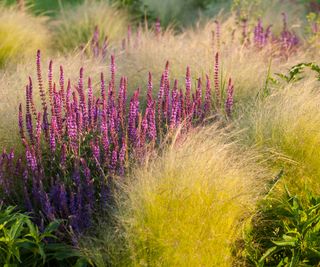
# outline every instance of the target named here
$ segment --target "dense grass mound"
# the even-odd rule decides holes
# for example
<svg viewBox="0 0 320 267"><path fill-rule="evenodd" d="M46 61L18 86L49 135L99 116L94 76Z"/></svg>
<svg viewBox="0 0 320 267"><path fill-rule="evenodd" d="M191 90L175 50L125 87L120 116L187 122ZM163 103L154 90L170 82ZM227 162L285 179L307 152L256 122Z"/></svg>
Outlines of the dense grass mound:
<svg viewBox="0 0 320 267"><path fill-rule="evenodd" d="M76 49L81 46L85 46L92 38L96 25L100 31L100 42L107 38L109 43L114 41L121 40L125 34L129 23L129 16L125 11L117 9L106 1L84 1L84 3L75 7L63 10L62 11L55 26L55 46L60 50L65 52Z"/></svg>
<svg viewBox="0 0 320 267"><path fill-rule="evenodd" d="M111 245L110 232L100 229L99 241L93 242L93 248L101 241L98 251L93 249L90 255L100 255L96 259L106 258L117 266L232 266L232 251L234 242L240 234L243 221L251 214L259 194L264 190L261 166L255 163L253 154L239 151L236 145L229 143L216 128L211 128L192 134L184 140L178 139L164 155L148 164L135 172L135 178L131 180L125 188L125 192L128 198L124 205L121 198L119 219L124 231L121 243L127 245L124 250L119 249L119 243L116 247Z"/></svg>
<svg viewBox="0 0 320 267"><path fill-rule="evenodd" d="M320 134L319 130L320 118L320 108L319 104L320 98L318 90L319 82L305 81L305 82L286 86L283 90L275 92L257 106L253 115L249 118L247 123L249 133L248 138L270 155L275 164L278 168L285 167L285 171L289 177L287 181L294 184L295 188L299 190L303 189L305 184L309 185L308 188L314 190L319 194L320 160L320 153L318 148L320 143Z"/></svg>
<svg viewBox="0 0 320 267"><path fill-rule="evenodd" d="M15 7L6 7L0 3L0 67L3 67L7 63L20 61L34 54L37 49L44 49L49 46L49 34L45 26L46 18L42 17L35 17L25 12L18 11Z"/></svg>

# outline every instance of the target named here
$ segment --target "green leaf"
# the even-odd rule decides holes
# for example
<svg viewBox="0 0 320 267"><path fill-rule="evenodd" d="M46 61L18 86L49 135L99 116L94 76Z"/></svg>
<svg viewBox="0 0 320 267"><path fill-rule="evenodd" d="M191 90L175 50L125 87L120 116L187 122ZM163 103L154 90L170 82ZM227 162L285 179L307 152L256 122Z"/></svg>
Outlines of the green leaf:
<svg viewBox="0 0 320 267"><path fill-rule="evenodd" d="M260 267L260 264L264 263L265 259L270 256L276 253L282 249L280 248L275 246L270 248L269 248L258 261ZM262 264L261 266L263 266Z"/></svg>
<svg viewBox="0 0 320 267"><path fill-rule="evenodd" d="M271 242L278 246L290 246L294 247L297 246L296 241L273 241Z"/></svg>
<svg viewBox="0 0 320 267"><path fill-rule="evenodd" d="M62 220L56 220L52 222L46 227L46 228L44 232L47 233L51 233L57 230L61 224Z"/></svg>

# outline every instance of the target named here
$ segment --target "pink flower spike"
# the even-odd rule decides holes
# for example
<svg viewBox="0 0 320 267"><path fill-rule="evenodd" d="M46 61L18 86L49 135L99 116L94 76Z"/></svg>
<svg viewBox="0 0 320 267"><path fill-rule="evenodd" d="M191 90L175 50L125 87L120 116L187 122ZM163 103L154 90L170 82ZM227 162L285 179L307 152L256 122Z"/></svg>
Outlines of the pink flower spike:
<svg viewBox="0 0 320 267"><path fill-rule="evenodd" d="M221 105L221 97L219 75L219 53L217 52L215 56L214 76L214 85L215 89L216 103L216 108L219 109L220 109Z"/></svg>
<svg viewBox="0 0 320 267"><path fill-rule="evenodd" d="M233 101L234 87L232 84L231 78L230 77L228 84L227 93L227 97L225 105L225 110L228 117L230 118L232 114L234 99Z"/></svg>

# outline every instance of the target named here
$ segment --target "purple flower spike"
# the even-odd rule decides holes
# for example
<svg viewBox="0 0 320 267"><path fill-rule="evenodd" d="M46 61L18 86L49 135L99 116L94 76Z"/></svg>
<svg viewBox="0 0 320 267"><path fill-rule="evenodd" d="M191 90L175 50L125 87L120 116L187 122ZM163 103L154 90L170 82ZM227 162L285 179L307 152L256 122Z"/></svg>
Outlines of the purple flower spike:
<svg viewBox="0 0 320 267"><path fill-rule="evenodd" d="M123 137L122 140L122 145L119 155L119 162L120 166L119 173L120 176L124 176L125 172L125 165L127 150L127 142L125 137Z"/></svg>
<svg viewBox="0 0 320 267"><path fill-rule="evenodd" d="M212 103L211 86L210 80L207 74L206 77L206 90L204 106L204 114L205 116L209 115L210 112L212 107Z"/></svg>
<svg viewBox="0 0 320 267"><path fill-rule="evenodd" d="M23 120L22 105L20 102L19 107L19 113L18 118L19 126L19 130L21 139L24 139L25 137L24 133Z"/></svg>
<svg viewBox="0 0 320 267"><path fill-rule="evenodd" d="M56 117L52 117L51 121L50 134L50 149L52 153L54 153L56 148L56 140L55 138L57 130L56 121Z"/></svg>
<svg viewBox="0 0 320 267"><path fill-rule="evenodd" d="M232 114L233 105L233 101L234 85L233 87L231 79L230 77L228 84L227 93L227 97L225 105L225 108L227 116L230 118Z"/></svg>
<svg viewBox="0 0 320 267"><path fill-rule="evenodd" d="M214 76L214 85L215 89L216 103L216 108L219 109L220 109L221 105L221 97L219 77L219 53L217 52L215 56Z"/></svg>
<svg viewBox="0 0 320 267"><path fill-rule="evenodd" d="M37 65L37 75L39 88L40 94L43 110L46 110L47 108L45 93L44 89L43 88L43 84L41 70L41 53L39 49L37 52L36 67Z"/></svg>
<svg viewBox="0 0 320 267"><path fill-rule="evenodd" d="M52 60L50 60L48 70L48 81L49 97L50 104L52 107L53 99L53 80L52 82L53 76L53 72L52 68L53 64Z"/></svg>
<svg viewBox="0 0 320 267"><path fill-rule="evenodd" d="M40 148L41 136L42 128L41 113L39 112L37 116L36 131L36 143L38 148Z"/></svg>
<svg viewBox="0 0 320 267"><path fill-rule="evenodd" d="M27 146L26 149L26 158L28 166L32 171L33 172L35 172L37 168L37 161L33 147Z"/></svg>
<svg viewBox="0 0 320 267"><path fill-rule="evenodd" d="M179 105L179 101L178 90L177 88L178 84L177 80L174 81L174 86L172 91L172 95L171 99L172 99L171 109L170 126L171 129L175 128L177 125L177 117Z"/></svg>
<svg viewBox="0 0 320 267"><path fill-rule="evenodd" d="M157 136L156 122L155 105L155 101L153 101L152 106L148 108L147 115L148 113L148 137L149 137L151 141L155 141Z"/></svg>
<svg viewBox="0 0 320 267"><path fill-rule="evenodd" d="M106 95L105 86L105 82L103 73L100 74L100 78L101 84L100 82L101 86L101 98L104 102L106 99Z"/></svg>
<svg viewBox="0 0 320 267"><path fill-rule="evenodd" d="M186 87L185 98L186 112L188 116L191 114L191 98L190 100L191 94L191 80L190 69L191 68L187 67L186 74L185 83Z"/></svg>
<svg viewBox="0 0 320 267"><path fill-rule="evenodd" d="M61 95L61 99L63 103L63 104L65 108L65 95L64 82L65 84L64 77L64 71L62 66L60 66L60 75L59 82Z"/></svg>
<svg viewBox="0 0 320 267"><path fill-rule="evenodd" d="M217 48L219 52L220 49L220 25L219 21L216 20L215 22L216 26L216 34Z"/></svg>
<svg viewBox="0 0 320 267"><path fill-rule="evenodd" d="M63 144L61 149L60 164L62 167L63 168L65 167L67 158L67 148L66 144Z"/></svg>
<svg viewBox="0 0 320 267"><path fill-rule="evenodd" d="M157 18L155 26L155 30L156 36L160 36L161 32L161 25L160 20L161 19Z"/></svg>
<svg viewBox="0 0 320 267"><path fill-rule="evenodd" d="M111 55L110 74L111 72L111 82L113 89L115 86L115 74L116 70L115 59L114 55Z"/></svg>
<svg viewBox="0 0 320 267"><path fill-rule="evenodd" d="M90 144L93 156L97 162L100 162L100 151L99 144L98 140L94 140L96 141L91 141L91 143Z"/></svg>

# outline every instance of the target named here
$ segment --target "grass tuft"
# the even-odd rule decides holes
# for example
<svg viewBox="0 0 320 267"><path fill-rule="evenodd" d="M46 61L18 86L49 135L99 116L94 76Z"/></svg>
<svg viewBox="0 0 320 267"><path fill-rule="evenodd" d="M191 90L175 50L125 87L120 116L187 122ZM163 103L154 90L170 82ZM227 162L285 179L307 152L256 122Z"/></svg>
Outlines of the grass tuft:
<svg viewBox="0 0 320 267"><path fill-rule="evenodd" d="M26 12L21 12L15 7L6 7L0 3L0 68L9 63L15 63L31 56L37 49L41 49L45 50L49 45L49 34L45 26L47 19L44 17L35 17Z"/></svg>
<svg viewBox="0 0 320 267"><path fill-rule="evenodd" d="M320 125L320 108L319 103L320 99L318 90L319 82L312 80L308 80L294 84L289 84L282 90L275 92L262 102L258 103L254 111L245 124L248 129L246 133L249 140L262 149L263 153L267 153L271 159L276 168L285 168L285 172L288 176L285 181L292 184L292 188L299 191L306 186L311 189L316 193L320 192L319 182L320 172L320 153L318 149L320 142L319 123Z"/></svg>
<svg viewBox="0 0 320 267"><path fill-rule="evenodd" d="M86 0L81 4L74 7L63 9L54 26L55 30L55 47L61 51L67 52L86 45L90 42L94 32L95 27L98 26L100 33L100 41L102 41L107 37L109 42L120 41L126 33L127 28L130 23L129 15L124 10L120 10L107 2L109 1L90 1Z"/></svg>
<svg viewBox="0 0 320 267"><path fill-rule="evenodd" d="M133 179L129 180L124 190L128 198L125 202L120 198L120 211L118 217L122 229L121 242L117 241L118 246L112 246L114 238L103 228L99 230L100 234L98 241L93 242L93 254L102 267L106 262L102 259L107 259L117 266L232 266L232 251L235 240L239 237L244 220L250 215L260 194L264 190L262 168L252 153L240 151L236 145L228 142L215 126L191 134L184 140L178 140L159 158L150 162L136 171ZM118 245L126 244L125 248Z"/></svg>

